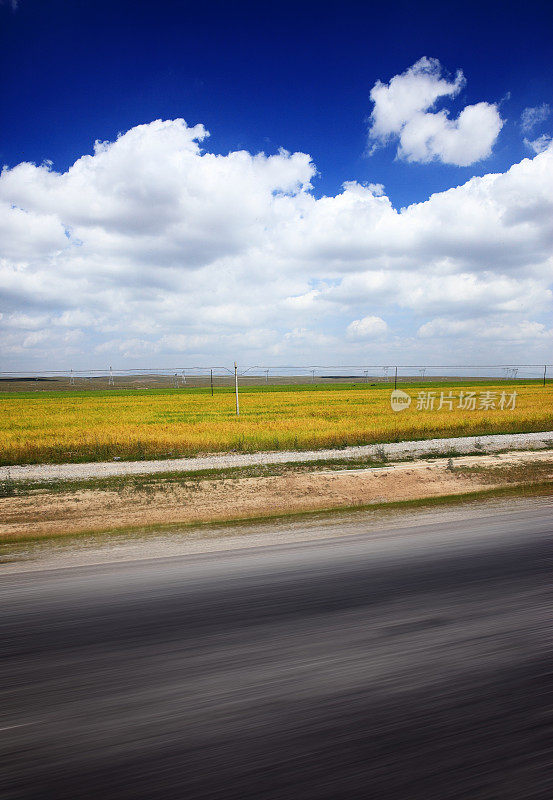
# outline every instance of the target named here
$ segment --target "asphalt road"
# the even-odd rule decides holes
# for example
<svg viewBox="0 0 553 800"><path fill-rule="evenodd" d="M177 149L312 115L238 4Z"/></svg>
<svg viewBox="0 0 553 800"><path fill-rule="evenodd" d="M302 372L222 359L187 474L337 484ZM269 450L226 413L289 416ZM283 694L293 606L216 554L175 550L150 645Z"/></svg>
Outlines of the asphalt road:
<svg viewBox="0 0 553 800"><path fill-rule="evenodd" d="M486 518L301 544L255 548L241 551L6 575L0 593L3 672L1 683L2 798L149 798L232 798L249 799L366 798L506 800L553 797L553 730L551 597L553 524L550 508Z"/></svg>

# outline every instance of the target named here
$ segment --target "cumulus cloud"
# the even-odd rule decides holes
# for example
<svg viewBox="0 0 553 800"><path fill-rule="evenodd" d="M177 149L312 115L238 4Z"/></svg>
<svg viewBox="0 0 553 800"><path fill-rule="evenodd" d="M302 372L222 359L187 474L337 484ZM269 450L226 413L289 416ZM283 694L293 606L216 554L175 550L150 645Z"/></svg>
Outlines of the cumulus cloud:
<svg viewBox="0 0 553 800"><path fill-rule="evenodd" d="M544 333L552 311L553 241L553 150L549 148L499 174L488 174L398 211L381 185L349 182L334 196L316 197L310 184L317 171L308 154L280 151L272 155L239 151L217 156L205 147L209 137L203 126L172 120L136 126L113 142L97 142L93 154L84 156L62 174L49 165L19 164L0 175L0 332L5 368L102 367L110 363L143 366L146 359L162 366L241 362L321 363L321 356L336 363L366 358L364 342L370 339L373 358L389 363L394 351L402 358L453 357L452 336L445 342L443 319L462 345L461 359L485 340L487 360L494 345L498 359L543 360L549 341ZM502 329L518 330L521 335L507 340Z"/></svg>
<svg viewBox="0 0 553 800"><path fill-rule="evenodd" d="M447 109L434 110L438 99L457 97L466 82L460 69L451 81L444 77L442 65L437 59L423 57L404 72L393 77L387 84L377 81L370 93L373 109L370 117L369 142L373 150L393 140L398 142L397 156L408 161L427 163L435 160L459 166L467 166L489 156L503 124L497 105L484 102L465 106L456 119L450 119Z"/></svg>
<svg viewBox="0 0 553 800"><path fill-rule="evenodd" d="M551 113L551 109L549 105L545 103L535 107L528 107L523 110L520 123L522 131L525 133L529 133L539 124L547 119Z"/></svg>
<svg viewBox="0 0 553 800"><path fill-rule="evenodd" d="M347 335L349 339L364 340L368 340L383 337L388 331L388 325L381 317L369 315L363 318L352 321L347 328Z"/></svg>

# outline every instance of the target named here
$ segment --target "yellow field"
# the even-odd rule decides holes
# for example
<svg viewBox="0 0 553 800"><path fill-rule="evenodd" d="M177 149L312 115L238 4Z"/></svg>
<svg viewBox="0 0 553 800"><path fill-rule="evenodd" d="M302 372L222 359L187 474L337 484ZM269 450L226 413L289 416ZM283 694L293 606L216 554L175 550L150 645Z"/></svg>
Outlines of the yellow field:
<svg viewBox="0 0 553 800"><path fill-rule="evenodd" d="M234 415L234 394L226 390L218 390L213 398L204 390L166 390L20 394L0 396L0 464L97 460L119 457L124 459L155 458L232 450L251 451L270 449L304 449L460 435L549 430L553 427L553 386L490 384L428 384L401 386L414 399L409 409L396 414L390 407L391 385L366 386L282 387L277 390L242 389L240 397L240 418ZM476 391L477 397L486 391L496 392L496 406L503 391L510 395L516 389L516 409L462 410L457 408L459 392ZM420 390L436 392L434 410L417 410L416 399ZM456 397L453 410L438 408L441 391Z"/></svg>

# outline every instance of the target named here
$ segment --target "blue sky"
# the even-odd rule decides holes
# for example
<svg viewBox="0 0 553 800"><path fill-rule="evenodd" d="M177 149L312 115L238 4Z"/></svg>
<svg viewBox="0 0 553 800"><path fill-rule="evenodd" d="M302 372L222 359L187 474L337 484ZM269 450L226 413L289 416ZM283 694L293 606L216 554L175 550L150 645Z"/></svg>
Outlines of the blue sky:
<svg viewBox="0 0 553 800"><path fill-rule="evenodd" d="M203 125L211 134L200 142L202 151L225 156L237 151L278 157L279 148L309 155L314 166L309 177L300 165L285 193L296 193L305 177L310 200L341 197L344 182L382 185L374 195L386 198L395 211L491 173L505 174L522 160L540 158L532 174L515 177L512 192L529 192L549 165L548 136L552 133L553 5L547 2L380 3L250 2L184 2L9 0L0 5L1 108L0 160L6 167L0 199L34 220L39 229L33 253L16 249L21 222L16 219L4 293L5 353L10 366L81 361L135 363L154 356L164 363L228 356L237 350L243 358L311 361L322 345L336 358L344 358L362 342L370 342L374 356L387 360L401 351L409 358L442 360L452 349L446 335L464 338L460 351L482 359L492 346L499 360L515 361L528 352L528 340L506 336L508 328L532 332L532 356L540 360L551 345L550 265L547 188L540 185L536 215L543 223L532 242L516 239L521 258L509 267L497 259L499 231L493 241L467 241L468 256L460 255L458 235L449 245L421 248L418 262L395 252L395 235L379 244L380 262L370 262L371 236L360 235L375 222L370 199L344 224L357 244L347 252L333 253L333 242L316 240L321 216L335 224L342 210L295 205L297 220L312 215L312 248L298 257L286 246L261 277L256 258L270 261L283 234L276 229L270 243L256 243L257 253L230 237L214 255L208 243L226 227L215 204L184 246L179 222L160 215L158 242L149 241L151 261L106 238L125 214L119 208L103 223L107 235L98 236L98 222L71 215L70 182L61 178L57 190L38 203L45 170L23 176L17 164L50 162L50 175L62 175L83 156L94 152L94 140L114 142L119 135L157 120L185 119L188 126ZM464 75L457 87L417 113L417 123L435 122L442 109L452 121L466 108L485 103L484 116L466 132L476 157L446 154L448 144L423 144L429 155L421 158L419 128L407 143L407 126L367 140L377 110L370 89L404 74L423 58L434 60L424 73L453 85L458 69ZM245 299L234 311L247 318L267 293L278 303L302 305L302 314L254 316L244 345L232 329L228 304L208 301L214 277L228 278L228 292ZM145 184L159 158L159 180L163 184L159 131L147 129L142 140L133 139L139 171L151 159L140 185L149 203L159 189ZM179 321L167 305L170 292L194 299L206 314L193 324ZM123 303L131 319L154 316L157 323L127 335L115 322L117 303ZM409 296L398 297L383 288L395 273L414 281ZM123 171L102 200L106 209L125 182L129 193L138 189ZM282 224L281 209L266 210L260 194L262 229ZM504 194L494 197L493 219L515 213ZM424 308L417 300L428 281L435 286L436 308ZM53 216L66 233L67 249L43 228ZM257 196L243 175L228 196ZM141 290L153 286L159 305L145 308ZM190 141L182 133L161 145L186 149ZM498 332L482 346L482 334L470 339L470 328ZM498 297L496 306L475 303L488 289ZM166 255L182 243L181 269ZM520 127L524 109L534 109L532 126ZM441 305L439 284L451 282L454 275L461 282L445 291ZM459 291L468 293L462 312L452 299ZM246 237L251 234L246 209L240 217ZM282 191L280 179L265 189L271 196ZM397 235L411 241L406 221ZM276 161L273 168L288 170L290 165ZM477 141L482 130L492 144ZM45 291L46 283L59 284L57 290ZM83 322L102 315L102 324ZM275 270L283 275L277 292ZM126 222L117 234L129 236Z"/></svg>
<svg viewBox="0 0 553 800"><path fill-rule="evenodd" d="M52 160L56 169L64 171L82 154L90 151L94 139L107 140L145 121L183 117L191 124L202 123L211 131L210 150L221 153L239 149L272 153L280 147L310 153L319 169L316 193L336 193L344 181L353 179L384 183L396 205L407 205L477 174L504 170L527 154L517 123L523 109L551 100L553 4L513 2L426 3L314 2L151 2L111 0L20 0L16 14L4 7L1 21L2 101L4 120L0 145L1 162L12 166L24 160ZM370 90L376 79L387 80L424 56L436 57L451 73L461 66L468 86L450 106L452 111L483 99L502 103L502 112L509 118L494 153L486 162L464 168L435 165L406 169L391 158L393 151L382 151L368 160L364 155Z"/></svg>

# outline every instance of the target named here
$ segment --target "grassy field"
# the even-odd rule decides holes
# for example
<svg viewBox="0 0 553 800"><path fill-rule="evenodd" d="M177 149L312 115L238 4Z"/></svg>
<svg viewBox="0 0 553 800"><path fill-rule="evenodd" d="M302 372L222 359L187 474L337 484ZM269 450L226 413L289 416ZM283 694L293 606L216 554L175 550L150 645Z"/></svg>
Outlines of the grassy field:
<svg viewBox="0 0 553 800"><path fill-rule="evenodd" d="M232 389L218 389L213 398L207 389L135 390L7 393L0 395L0 464L109 460L113 458L132 459L173 457L207 452L321 448L438 437L549 430L553 428L553 384L544 387L539 383L434 383L426 382L400 385L414 399L409 409L396 413L390 409L390 384L309 385L242 388L240 394L240 416L236 418ZM496 392L496 407L503 391L509 394L516 390L516 409L464 410L457 408L459 392L475 391L478 399L485 391ZM417 396L420 391L436 393L434 410L417 410ZM441 391L456 398L452 411L446 406L438 410Z"/></svg>

